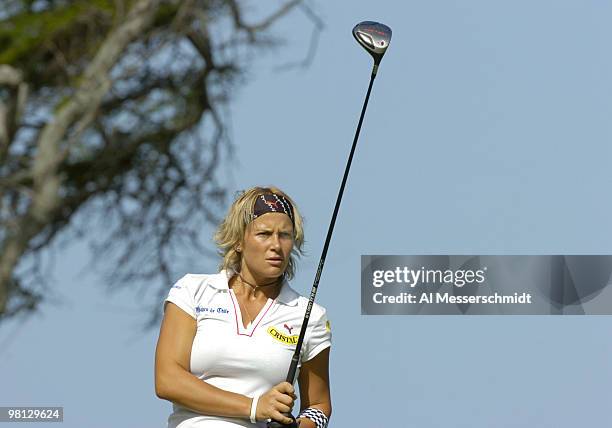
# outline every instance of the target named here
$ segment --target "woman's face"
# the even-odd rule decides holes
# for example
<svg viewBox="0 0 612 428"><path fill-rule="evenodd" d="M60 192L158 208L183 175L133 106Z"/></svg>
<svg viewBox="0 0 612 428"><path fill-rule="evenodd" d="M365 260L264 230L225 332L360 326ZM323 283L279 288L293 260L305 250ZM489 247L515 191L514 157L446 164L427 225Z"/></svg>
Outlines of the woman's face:
<svg viewBox="0 0 612 428"><path fill-rule="evenodd" d="M289 217L283 213L266 213L257 218L247 226L242 245L241 273L244 275L248 273L254 280L259 281L276 278L282 275L287 267L293 246L293 226Z"/></svg>

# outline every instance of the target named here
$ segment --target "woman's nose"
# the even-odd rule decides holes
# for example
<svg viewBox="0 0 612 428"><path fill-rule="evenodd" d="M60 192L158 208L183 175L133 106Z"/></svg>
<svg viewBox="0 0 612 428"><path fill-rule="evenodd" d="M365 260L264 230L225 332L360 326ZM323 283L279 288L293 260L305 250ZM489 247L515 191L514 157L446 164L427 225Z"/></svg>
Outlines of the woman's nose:
<svg viewBox="0 0 612 428"><path fill-rule="evenodd" d="M271 244L273 248L280 248L280 239L279 234L272 234L271 240Z"/></svg>

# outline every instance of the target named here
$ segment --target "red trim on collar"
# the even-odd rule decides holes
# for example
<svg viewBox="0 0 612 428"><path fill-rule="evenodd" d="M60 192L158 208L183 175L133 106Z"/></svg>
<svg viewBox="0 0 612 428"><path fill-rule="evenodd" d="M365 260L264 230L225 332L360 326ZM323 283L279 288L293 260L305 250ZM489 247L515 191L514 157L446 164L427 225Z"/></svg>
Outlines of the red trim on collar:
<svg viewBox="0 0 612 428"><path fill-rule="evenodd" d="M257 316L256 318L259 318L257 324L251 326L251 333L249 334L239 332L241 331L239 322L242 323L242 319L239 321L237 317L238 311L236 307L236 302L234 298L235 296L231 288L229 294L230 295L234 309L236 329L236 334L243 336L252 337L253 334L258 326L269 310L274 304L276 301L276 299L272 300L272 301L268 306L263 314ZM248 329L244 328L244 325L242 324L242 329L248 331Z"/></svg>

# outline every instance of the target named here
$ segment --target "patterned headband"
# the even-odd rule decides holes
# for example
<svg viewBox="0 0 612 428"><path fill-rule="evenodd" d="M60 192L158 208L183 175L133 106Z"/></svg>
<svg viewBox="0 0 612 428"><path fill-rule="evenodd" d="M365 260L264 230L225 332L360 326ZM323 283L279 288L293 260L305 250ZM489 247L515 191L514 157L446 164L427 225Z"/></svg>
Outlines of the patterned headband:
<svg viewBox="0 0 612 428"><path fill-rule="evenodd" d="M294 224L293 207L287 198L279 194L271 193L266 193L258 196L255 203L253 211L253 220L266 213L273 212L286 213Z"/></svg>

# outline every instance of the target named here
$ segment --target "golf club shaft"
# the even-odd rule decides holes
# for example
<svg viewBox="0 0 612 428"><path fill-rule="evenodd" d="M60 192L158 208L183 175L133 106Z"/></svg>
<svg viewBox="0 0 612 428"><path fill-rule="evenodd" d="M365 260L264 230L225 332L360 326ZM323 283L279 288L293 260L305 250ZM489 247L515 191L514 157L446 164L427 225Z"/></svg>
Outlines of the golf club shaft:
<svg viewBox="0 0 612 428"><path fill-rule="evenodd" d="M347 162L343 177L330 223L314 281L311 291L304 320L301 327L297 345L286 380L290 383L294 382L302 346L312 307L314 302L323 268L339 210L346 183L362 125L367 107L374 80L376 75L372 73L367 92L349 156Z"/></svg>
<svg viewBox="0 0 612 428"><path fill-rule="evenodd" d="M301 351L311 312L312 307L316 296L319 282L322 272L341 202L355 150L364 118L373 84L376 74L376 64L372 72L367 92L350 152L339 191L322 252L310 295L304 318L296 347L286 379L287 382L294 384ZM274 421L268 424L268 428L283 427L288 426Z"/></svg>

